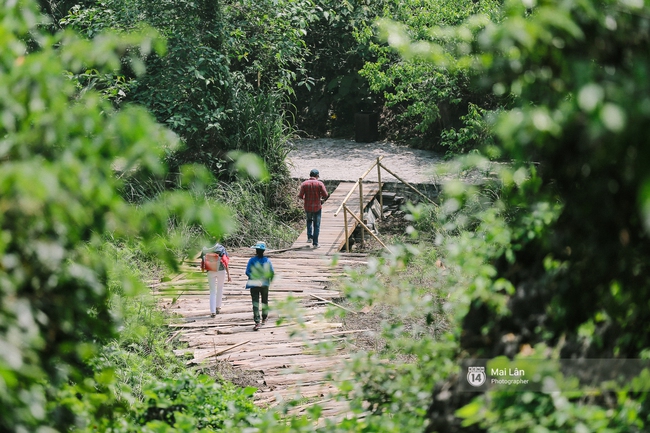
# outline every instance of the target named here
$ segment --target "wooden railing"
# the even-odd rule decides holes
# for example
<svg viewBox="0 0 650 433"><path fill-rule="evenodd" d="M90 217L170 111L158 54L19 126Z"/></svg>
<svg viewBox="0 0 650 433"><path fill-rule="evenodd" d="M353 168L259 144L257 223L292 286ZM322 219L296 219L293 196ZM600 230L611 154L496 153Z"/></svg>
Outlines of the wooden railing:
<svg viewBox="0 0 650 433"><path fill-rule="evenodd" d="M364 232L366 231L380 243L386 250L391 251L370 229L363 221L364 210L363 193L363 179L377 166L377 179L379 187L380 214L378 218L383 219L383 201L381 175L381 169L383 169L433 205L438 206L431 199L394 173L394 172L384 166L381 162L384 156L380 156L371 166L355 183L337 210L334 214L335 218L343 209L344 217L344 224L346 240L346 251L350 253L349 238L350 236L348 228L348 214L350 214L364 230L361 231L361 243L365 243ZM347 202L357 187L359 190L360 203L359 208L359 217L347 206Z"/></svg>

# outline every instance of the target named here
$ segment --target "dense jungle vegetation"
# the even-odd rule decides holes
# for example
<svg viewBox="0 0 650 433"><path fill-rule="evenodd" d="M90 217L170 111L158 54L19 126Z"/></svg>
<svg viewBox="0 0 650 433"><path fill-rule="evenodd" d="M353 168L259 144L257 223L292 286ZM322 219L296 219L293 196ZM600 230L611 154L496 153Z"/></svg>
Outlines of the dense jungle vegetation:
<svg viewBox="0 0 650 433"><path fill-rule="evenodd" d="M650 424L647 375L609 390L576 386L571 392L553 392L568 381L557 369L544 379L545 392L461 392L458 362L469 359L650 358L650 323L650 164L650 5L647 0L400 1L254 0L10 0L0 3L0 430L14 432L92 431L445 432L648 431ZM254 407L250 390L187 369L172 355L164 318L145 291L145 281L175 270L180 259L215 237L240 246L262 237L278 247L292 241L301 213L285 163L292 135L350 136L355 112L379 112L381 136L448 153L452 169L477 167L493 173L492 181L480 186L446 183L440 206L407 205L409 222L390 255L377 255L367 269L351 275L345 291L351 304L389 304L393 313L382 322L383 348L358 352L340 378L339 388L361 417L315 425L309 417L292 417ZM317 419L320 407L314 404L309 415Z"/></svg>

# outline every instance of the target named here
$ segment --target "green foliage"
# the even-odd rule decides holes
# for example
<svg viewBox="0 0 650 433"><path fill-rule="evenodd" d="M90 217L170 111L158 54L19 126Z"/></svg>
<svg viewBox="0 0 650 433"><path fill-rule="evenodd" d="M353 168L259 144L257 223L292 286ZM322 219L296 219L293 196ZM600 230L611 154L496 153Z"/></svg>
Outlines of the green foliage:
<svg viewBox="0 0 650 433"><path fill-rule="evenodd" d="M440 141L440 145L447 149L446 155L450 157L454 155L467 153L468 151L482 147L493 146L493 138L488 124L485 118L487 114L487 110L481 108L469 102L467 114L460 117L464 125L458 130L451 128L441 131Z"/></svg>
<svg viewBox="0 0 650 433"><path fill-rule="evenodd" d="M642 431L645 424L642 413L643 409L641 403L622 392L612 398L616 403L609 407L596 404L586 404L581 392L567 393L554 392L548 393L518 392L502 392L476 398L473 402L458 411L458 415L465 419L464 426L471 426L477 424L488 432L513 431L554 432L584 432L595 431L612 433L617 432Z"/></svg>
<svg viewBox="0 0 650 433"><path fill-rule="evenodd" d="M297 122L300 128L312 134L346 133L345 127L352 125L355 112L377 110L381 102L371 93L366 79L358 74L365 62L374 59L365 42L360 43L355 36L358 31L371 25L385 1L376 1L371 4L365 1L354 0L338 1L322 0L317 2L317 18L310 23L305 36L305 43L310 55L305 60L304 68L312 79L310 84L296 87L295 109Z"/></svg>
<svg viewBox="0 0 650 433"><path fill-rule="evenodd" d="M225 142L225 148L254 153L262 158L275 179L282 179L288 177L289 172L286 166L286 159L290 150L288 145L287 138L291 130L285 122L281 99L277 94L249 93L242 89L234 95L232 103L232 114L224 132L226 137Z"/></svg>
<svg viewBox="0 0 650 433"><path fill-rule="evenodd" d="M643 131L650 108L650 56L646 48L650 38L647 5L642 2L541 2L531 3L507 2L502 22L494 23L487 17L473 17L464 26L434 29L437 44L408 46L402 34L393 35L393 41L413 55L421 55L450 71L468 71L477 84L496 97L509 96L513 105L490 122L497 140L484 148L487 154L512 161L498 172L502 186L480 214L462 210L475 202L476 193L449 185L442 208L441 223L473 229L441 240L451 263L470 279L467 287L452 293L461 355L479 358L512 357L525 350L539 357L550 356L538 344L550 346L559 357L639 357L648 348L646 309L638 307L647 299L650 284L646 271L650 258L647 241L645 184L649 169L641 162L647 158L647 138ZM456 414L491 431L533 430L548 431L643 431L649 419L645 396L629 394L625 388L611 398L598 390L593 399L543 395L488 393ZM462 397L453 392L445 398L434 399L430 411L430 424L443 431L457 431L461 427L460 419L444 416L463 406Z"/></svg>
<svg viewBox="0 0 650 433"><path fill-rule="evenodd" d="M51 413L52 417L59 420L75 420L75 432L105 431L126 432L139 431L188 432L203 429L209 431L236 431L240 428L246 428L260 412L251 399L254 388L240 389L231 384L216 382L213 377L190 374L163 343L159 340L161 351L159 355L142 352L142 347L133 343L126 346L126 340L120 347L116 344L106 347L94 368L96 372L92 378L86 378L83 382L66 386L56 394L57 402Z"/></svg>
<svg viewBox="0 0 650 433"><path fill-rule="evenodd" d="M263 238L273 249L290 246L300 232L285 223L288 221L295 220L302 217L304 211L294 206L294 214L279 215L269 209L267 190L265 186L252 181L241 181L237 182L217 184L207 196L210 200L225 204L235 216L237 223L237 228L230 233L223 239L224 243L234 246L249 246ZM284 192L285 199L288 192Z"/></svg>
<svg viewBox="0 0 650 433"><path fill-rule="evenodd" d="M611 317L637 317L626 307L630 301L621 291L614 295L610 289L613 281L622 287L634 288L635 294L649 282L642 276L647 252L643 239L647 236L642 221L643 214L639 202L647 169L638 164L639 155L643 153L645 138L637 133L647 114L648 86L643 78L650 74L649 57L639 41L649 37L647 30L627 32L648 22L637 15L633 5L630 14L609 9L597 14L587 3L567 4L552 13L546 3L541 3L528 18L520 6L512 5L508 10L510 18L498 34L492 25L477 29L481 54L473 64L492 73L493 89L499 90L504 84L517 98L518 107L504 113L496 122L495 128L502 146L501 155L514 159L518 164L502 173L506 209L519 209L508 223L514 229L512 242L540 266L546 256L559 261L564 269L548 276L559 286L553 291L555 318L548 323L558 333L575 331L579 325L601 310ZM647 345L645 341L626 342L623 338L610 341L609 353L633 355ZM516 46L518 62L501 61L489 47ZM614 26L607 17L611 17L622 30L616 32L617 38L602 47L591 44L587 40L604 40ZM560 38L565 58L561 59L543 43L558 44ZM557 218L544 219L542 210L555 207L561 205ZM528 33L531 39L522 39L517 29L524 23L529 26ZM525 166L530 160L539 162L539 171ZM619 323L621 332L639 324ZM570 288L577 285L591 288L587 293ZM611 55L612 50L621 51L626 57ZM503 262L501 272L505 272L511 266ZM537 269L540 276L549 272L541 267ZM460 59L460 64L470 64L470 59ZM538 225L530 227L538 217L542 219ZM528 249L534 245L539 250L534 253ZM550 89L539 89L549 83ZM637 103L630 103L633 94Z"/></svg>
<svg viewBox="0 0 650 433"><path fill-rule="evenodd" d="M471 122L476 120L476 113L471 113L477 105L482 109L493 109L496 99L479 91L470 81L469 73L461 69L450 69L433 64L427 60L426 49L421 45L435 38L432 31L436 26L457 25L474 14L482 13L498 19L500 1L475 2L470 0L451 3L437 0L429 1L414 0L405 2L386 2L380 16L385 25L380 27L381 39L389 41L390 46L373 40L373 31L361 30L358 34L359 40L368 44L377 60L366 62L360 74L369 81L371 91L383 94L387 106L392 112L390 117L395 118L390 134L399 139L410 139L417 137L420 146L431 148L438 144L448 147L453 152L472 149L467 146L475 143L463 136L454 137L451 132L454 128L472 128ZM395 52L393 47L400 46L410 40L415 40L414 49L401 59ZM390 26L399 26L400 32L390 31L390 36L385 29Z"/></svg>
<svg viewBox="0 0 650 433"><path fill-rule="evenodd" d="M305 39L311 24L317 17L317 7L312 0L246 0L234 2L224 2L224 13L227 19L229 45L228 49L233 71L240 72L246 82L266 92L274 93L278 91L285 95L292 95L296 86L312 87L313 80L306 68L307 57L310 53L306 46Z"/></svg>
<svg viewBox="0 0 650 433"><path fill-rule="evenodd" d="M228 156L228 151L239 150L256 153L266 161L271 172L280 179L288 175L284 160L287 152L286 136L290 131L285 120L282 97L291 93L291 84L298 79L293 69L305 52L300 37L308 15L309 3L299 4L295 2L264 4L258 2L232 5L201 0L182 2L169 1L153 2L138 0L127 2L109 0L98 2L92 7L75 7L62 23L81 31L90 39L108 28L122 32L151 25L167 39L168 49L164 56L151 55L146 58L147 72L135 77L139 64L125 59L129 67L125 76L99 76L90 70L76 77L82 85L98 87L116 104L136 102L146 107L157 119L179 135L185 148L167 153L167 160L174 168L184 163L202 163L217 175L225 177L232 158ZM296 7L300 23L288 20ZM287 8L283 12L270 14L267 10L273 7ZM256 86L258 71L264 79Z"/></svg>
<svg viewBox="0 0 650 433"><path fill-rule="evenodd" d="M161 176L165 170L161 148L174 148L176 141L172 133L156 124L144 110L132 106L116 112L93 91L79 92L67 72L78 73L88 68L106 71L120 70L120 54L133 46L146 55L152 46L159 46L155 39L147 35L116 37L104 33L91 42L80 39L70 32L48 35L38 28L44 21L31 1L2 3L0 7L0 149L0 360L0 427L3 431L30 430L49 425L64 429L74 424L74 419L49 417L47 404L59 386L70 379L82 384L89 360L97 353L97 343L110 340L116 329L109 305L111 294L107 288L110 265L100 251L103 236L109 233L117 239L138 235L145 250L174 266L175 259L160 235L165 234L170 216L206 227L215 233L223 233L223 220L207 218L202 206L192 206L183 192L170 193L137 208L128 205L118 193L123 183L113 172L116 165ZM125 276L120 285L126 293L134 293L142 285ZM112 398L99 391L98 399Z"/></svg>
<svg viewBox="0 0 650 433"><path fill-rule="evenodd" d="M257 410L250 397L255 390L250 388L238 389L231 385L223 385L215 383L213 379L207 376L193 377L188 375L174 380L168 380L148 387L145 391L145 407L138 419L139 423L145 426L145 431L191 432L204 429L208 431L231 431L235 427L244 427L249 424L248 417Z"/></svg>

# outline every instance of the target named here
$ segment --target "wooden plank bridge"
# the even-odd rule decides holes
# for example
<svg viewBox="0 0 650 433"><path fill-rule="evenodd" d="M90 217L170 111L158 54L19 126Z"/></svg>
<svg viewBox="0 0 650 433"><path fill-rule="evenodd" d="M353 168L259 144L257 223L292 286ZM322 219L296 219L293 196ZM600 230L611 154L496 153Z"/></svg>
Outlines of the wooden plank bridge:
<svg viewBox="0 0 650 433"><path fill-rule="evenodd" d="M349 356L342 351L324 356L314 351L313 346L318 342L339 340L356 331L343 331L342 324L325 321L324 314L334 299L343 297L341 293L329 286L333 279L343 274L344 267L364 265L366 258L361 254L340 254L334 266L330 256L340 251L345 243L343 213L334 218L335 212L354 183L342 183L330 196L323 206L319 249L313 249L306 241L306 229L298 238L292 248L279 252L268 251L267 255L272 260L276 276L271 288L269 301L271 310L268 322L257 332L253 332L252 306L249 291L245 289L245 267L253 251L249 249L230 251L230 271L233 282L225 284L223 308L215 318L210 318L207 277L201 273L198 258L181 265L181 273L169 281L152 284L152 291L159 297L160 305L178 318L170 325L175 331L172 337L186 343L186 348L175 350L176 355L185 357L187 365L209 366L220 360L226 360L235 368L255 371L261 373L254 398L257 403L264 406L273 406L284 401L299 398L323 402L323 417L342 416L347 410L346 403L331 398L330 393L335 391L328 378L331 371L341 372L341 363ZM301 321L294 320L290 317L281 317L277 306L292 297ZM364 184L364 203L368 202L379 192L378 184ZM356 194L347 201L351 209L359 209L360 196ZM351 232L356 225L356 220L349 216L348 227ZM302 413L299 406L294 413Z"/></svg>
<svg viewBox="0 0 650 433"><path fill-rule="evenodd" d="M321 247L318 252L321 254L332 255L341 251L345 244L345 223L343 213L339 213L336 217L335 213L345 198L348 193L354 186L355 182L341 182L335 190L331 192L327 200L323 205L321 221L321 228L319 238L319 243ZM375 183L363 183L363 189L364 205L366 205L376 196L379 191L379 184ZM360 210L360 198L358 193L352 195L347 201L348 207L356 211ZM306 227L292 246L295 248L307 245L307 234ZM349 232L352 233L357 225L357 220L348 214L348 224Z"/></svg>

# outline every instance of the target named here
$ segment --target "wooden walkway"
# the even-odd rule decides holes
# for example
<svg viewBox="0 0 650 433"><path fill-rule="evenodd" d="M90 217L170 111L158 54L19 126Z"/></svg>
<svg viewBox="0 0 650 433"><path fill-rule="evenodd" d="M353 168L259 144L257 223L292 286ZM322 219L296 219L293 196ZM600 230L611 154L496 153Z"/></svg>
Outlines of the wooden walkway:
<svg viewBox="0 0 650 433"><path fill-rule="evenodd" d="M155 284L151 287L161 307L177 317L170 325L175 331L171 338L186 342L187 348L175 350L176 355L184 357L188 366L202 366L209 367L219 360L226 360L235 368L262 373L254 399L258 405L271 406L297 398L323 402L323 417L342 416L347 410L346 403L333 400L330 394L334 389L328 379L330 372L340 370L341 364L349 355L340 351L324 356L313 349L318 342L339 340L356 331L341 331L341 323L326 322L323 316L333 299L340 298L340 293L327 287L329 281L342 273L343 267L365 265L365 258L359 255L340 258L335 267L331 263L331 259L312 250L289 251L269 254L277 276L272 284L269 300L271 311L267 324L255 333L250 294L245 288L245 269L251 250L240 250L231 254L230 267L232 282L225 285L223 306L220 314L211 319L209 312L209 293L206 275L200 272L198 259L184 264L181 273L169 281ZM290 296L295 299L295 311L277 310L278 305ZM295 320L291 313L301 317L301 322ZM302 413L300 405L293 413Z"/></svg>
<svg viewBox="0 0 650 433"><path fill-rule="evenodd" d="M334 214L346 196L356 183L353 182L341 182L333 192L329 191L330 195L328 199L323 205L319 238L320 247L317 251L322 254L328 255L332 255L341 251L345 244L344 214L342 209L336 217ZM364 204L367 205L379 192L379 183L363 183ZM359 206L360 199L358 189L352 193L347 202L348 208L354 211L358 217L360 205ZM307 245L307 233L305 228L292 246L296 248ZM358 223L352 216L348 215L348 228L350 235L354 230Z"/></svg>
<svg viewBox="0 0 650 433"><path fill-rule="evenodd" d="M316 402L321 402L323 418L346 416L348 403L338 401L330 394L335 391L329 377L340 374L343 362L350 356L339 348L336 352L323 355L316 350L316 344L323 342L335 342L353 333L365 330L343 331L342 324L324 320L324 314L342 294L330 287L332 280L343 274L345 267L366 265L366 256L358 254L341 254L334 265L330 255L340 251L345 243L342 212L335 218L334 213L354 183L342 183L331 195L324 206L321 227L320 249L313 249L306 242L306 231L301 234L291 250L266 253L273 263L276 276L271 286L269 303L271 311L267 324L254 333L251 294L245 287L245 270L248 260L255 252L249 248L230 252L230 272L233 282L225 284L222 312L214 318L210 318L207 276L201 272L199 259L182 264L180 273L168 281L152 284L151 288L161 307L176 317L170 325L175 330L170 339L178 339L188 347L174 351L179 356L184 357L188 366L209 367L221 361L227 361L233 368L257 372L257 391L253 397L260 406L273 406L298 398L304 403L291 411L299 415ZM372 199L378 190L378 184L364 184L364 201ZM356 191L356 197L351 197L349 205L352 209L359 209L359 195ZM349 227L351 233L357 222L350 218Z"/></svg>

